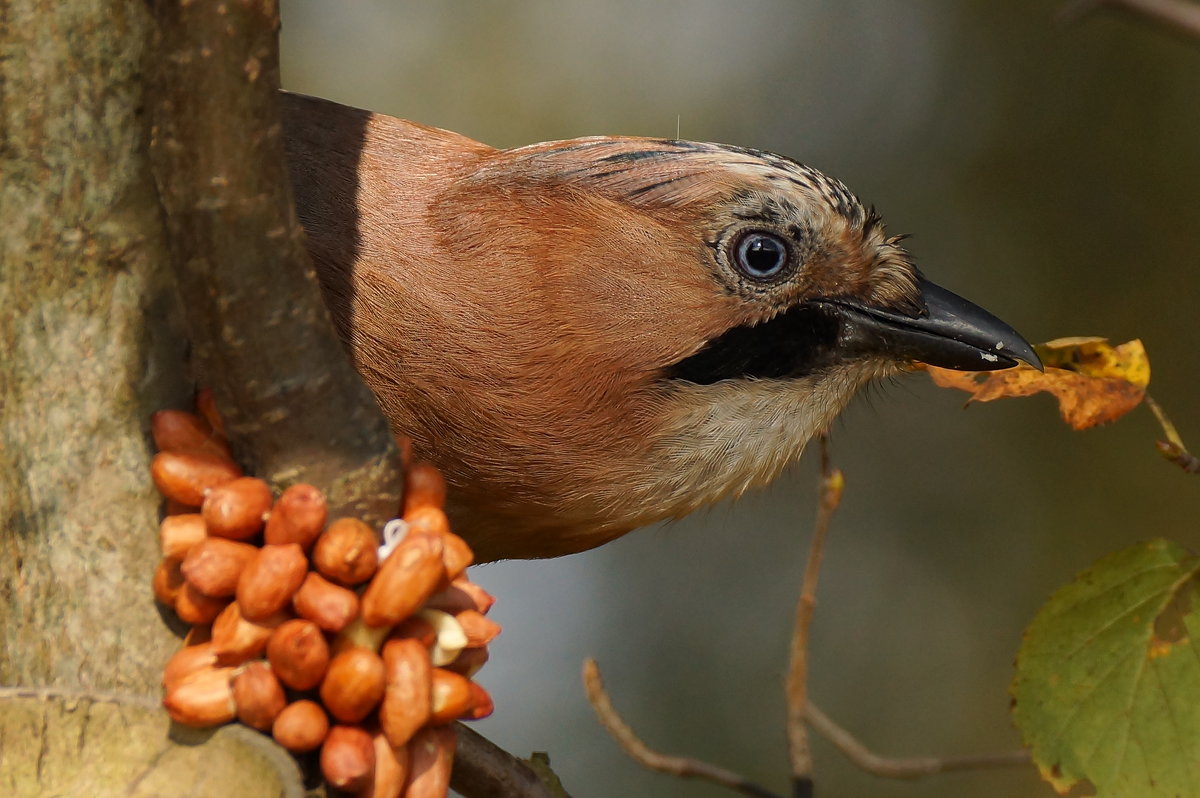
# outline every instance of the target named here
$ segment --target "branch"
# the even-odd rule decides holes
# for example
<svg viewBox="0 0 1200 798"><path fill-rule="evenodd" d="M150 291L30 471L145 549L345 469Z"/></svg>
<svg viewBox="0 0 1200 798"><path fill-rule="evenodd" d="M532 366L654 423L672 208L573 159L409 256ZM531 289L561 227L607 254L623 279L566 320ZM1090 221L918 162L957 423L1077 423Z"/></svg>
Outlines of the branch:
<svg viewBox="0 0 1200 798"><path fill-rule="evenodd" d="M189 3L155 0L153 10L158 28L151 149L156 181L166 214L172 258L200 373L213 389L241 463L278 486L303 481L321 486L329 498L332 512L379 522L397 514L403 478L396 444L375 399L354 370L328 316L295 213L284 157L279 107L278 14L276 2ZM460 729L455 781L468 796L547 796L527 767L473 732Z"/></svg>
<svg viewBox="0 0 1200 798"><path fill-rule="evenodd" d="M1159 404L1147 393L1144 397L1144 402L1151 411L1162 428L1166 440L1155 441L1157 448L1166 459L1182 468L1187 473L1200 473L1200 458L1188 451L1175 427Z"/></svg>
<svg viewBox="0 0 1200 798"><path fill-rule="evenodd" d="M664 755L648 747L622 718L612 704L611 699L604 687L597 663L590 658L585 660L583 667L583 679L588 699L603 726L629 756L646 768L684 778L698 778L755 798L781 798L774 793L732 772L692 758Z"/></svg>
<svg viewBox="0 0 1200 798"><path fill-rule="evenodd" d="M170 236L171 255L201 378L212 386L242 465L280 487L303 480L324 488L334 511L378 522L396 515L402 485L397 450L385 418L351 364L329 320L296 217L284 158L278 98L278 10L274 2L192 3L157 0L153 4L159 50L153 75L151 156Z"/></svg>
<svg viewBox="0 0 1200 798"><path fill-rule="evenodd" d="M547 786L528 764L505 751L470 728L458 723L456 727L458 739L451 784L452 789L471 798L570 798L560 787L556 791Z"/></svg>
<svg viewBox="0 0 1200 798"><path fill-rule="evenodd" d="M839 506L844 487L844 475L830 465L827 435L821 438L821 490L816 523L796 610L786 691L788 712L787 729L793 798L807 798L813 795L812 762L807 733L808 724L861 769L875 776L899 779L915 779L938 773L1029 765L1030 757L1026 751L989 755L958 757L885 758L875 754L807 699L807 654L810 628L816 602L815 594L831 517ZM778 798L773 793L730 771L690 758L664 755L649 748L623 720L612 704L594 659L584 661L583 678L589 701L605 728L630 757L645 767L677 776L700 778L757 798Z"/></svg>
<svg viewBox="0 0 1200 798"><path fill-rule="evenodd" d="M1058 14L1059 19L1066 22L1072 22L1103 7L1110 7L1138 15L1164 26L1173 32L1195 39L1200 39L1200 5L1184 0L1074 0L1061 8Z"/></svg>
<svg viewBox="0 0 1200 798"><path fill-rule="evenodd" d="M1003 754L966 757L929 757L906 759L890 759L876 755L844 729L827 716L807 698L807 656L810 628L816 603L815 594L831 517L839 506L844 486L844 477L841 471L831 467L827 435L820 438L821 471L820 496L815 527L796 610L786 691L788 711L787 729L794 796L811 796L813 791L811 754L806 730L809 725L864 771L876 776L900 779L914 779L942 772L1026 765L1030 760L1029 754L1024 751Z"/></svg>
<svg viewBox="0 0 1200 798"><path fill-rule="evenodd" d="M811 796L813 791L812 776L812 761L805 724L807 701L808 646L811 624L816 602L815 596L824 549L832 516L839 505L844 487L844 476L840 470L832 468L829 459L828 435L822 434L820 440L821 488L816 521L796 610L790 650L790 661L786 684L788 749L794 796Z"/></svg>
<svg viewBox="0 0 1200 798"><path fill-rule="evenodd" d="M805 716L815 731L829 742L862 770L875 776L898 779L915 779L944 772L997 768L1028 765L1031 761L1028 751L1018 751L1000 754L959 757L886 758L873 753L850 733L827 716L815 705L809 702Z"/></svg>

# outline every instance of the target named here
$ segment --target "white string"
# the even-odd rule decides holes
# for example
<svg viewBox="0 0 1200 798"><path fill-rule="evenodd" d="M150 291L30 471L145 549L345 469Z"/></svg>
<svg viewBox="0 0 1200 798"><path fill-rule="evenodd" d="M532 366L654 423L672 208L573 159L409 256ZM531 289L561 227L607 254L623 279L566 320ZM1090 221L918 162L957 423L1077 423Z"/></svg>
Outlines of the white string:
<svg viewBox="0 0 1200 798"><path fill-rule="evenodd" d="M384 525L382 535L383 541L378 550L378 558L380 562L386 559L406 536L409 530L409 523L402 519L398 518L389 521Z"/></svg>

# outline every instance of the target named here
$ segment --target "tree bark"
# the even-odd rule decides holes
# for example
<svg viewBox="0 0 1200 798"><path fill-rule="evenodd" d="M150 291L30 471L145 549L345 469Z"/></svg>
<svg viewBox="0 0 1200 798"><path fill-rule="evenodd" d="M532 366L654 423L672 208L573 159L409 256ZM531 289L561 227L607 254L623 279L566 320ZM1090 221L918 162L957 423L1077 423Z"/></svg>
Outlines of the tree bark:
<svg viewBox="0 0 1200 798"><path fill-rule="evenodd" d="M193 389L184 326L227 417L232 439L251 469L279 484L308 480L328 491L333 509L379 520L398 511L401 479L397 449L375 400L352 369L325 312L292 207L276 107L278 10L274 0L203 4L133 0L0 0L0 403L0 684L156 696L163 663L178 644L179 621L156 606L149 583L158 554L157 524L160 501L150 481L149 415L162 407L190 407ZM526 766L472 734L461 752L457 782L482 795L545 793Z"/></svg>
<svg viewBox="0 0 1200 798"><path fill-rule="evenodd" d="M278 6L273 0L216 4L158 0L151 4L157 21L158 54L150 105L152 122L151 157L167 219L169 244L199 368L215 393L241 465L280 488L299 481L315 484L327 493L333 515L351 515L379 525L398 514L402 483L397 447L382 411L352 366L326 311L295 212L285 161L279 103Z"/></svg>
<svg viewBox="0 0 1200 798"><path fill-rule="evenodd" d="M150 568L157 557L156 514L159 500L149 480L148 415L158 407L182 406L191 389L185 374L185 349L175 291L169 275L162 216L148 162L144 86L152 21L140 0L6 0L0 3L0 306L0 664L0 683L147 692L158 680L164 658L178 642L156 608L149 587Z"/></svg>

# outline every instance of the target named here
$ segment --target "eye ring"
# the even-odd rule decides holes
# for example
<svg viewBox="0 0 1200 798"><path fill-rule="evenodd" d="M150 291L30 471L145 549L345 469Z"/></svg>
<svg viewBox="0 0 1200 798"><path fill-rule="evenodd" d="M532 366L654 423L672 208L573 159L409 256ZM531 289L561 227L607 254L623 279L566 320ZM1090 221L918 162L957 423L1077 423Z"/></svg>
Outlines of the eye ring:
<svg viewBox="0 0 1200 798"><path fill-rule="evenodd" d="M791 249L784 238L774 233L761 230L748 230L737 236L731 248L731 259L738 272L750 280L761 282L774 281L787 272L787 268L791 260Z"/></svg>

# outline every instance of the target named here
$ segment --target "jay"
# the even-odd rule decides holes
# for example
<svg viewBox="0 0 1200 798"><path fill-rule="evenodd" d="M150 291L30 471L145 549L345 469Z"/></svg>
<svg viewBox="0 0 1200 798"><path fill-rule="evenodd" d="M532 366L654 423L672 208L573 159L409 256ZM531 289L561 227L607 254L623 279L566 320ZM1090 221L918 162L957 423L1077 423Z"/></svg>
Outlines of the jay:
<svg viewBox="0 0 1200 798"><path fill-rule="evenodd" d="M925 279L897 237L840 182L789 158L749 148L657 138L591 137L499 150L450 132L302 95L281 96L288 161L299 215L331 316L356 366L397 432L412 437L414 454L441 467L449 485L447 513L481 560L551 557L589 549L645 524L672 518L771 481L871 381L898 373L914 361L955 369L989 370L1039 362L1031 346L1012 328L979 307Z"/></svg>

